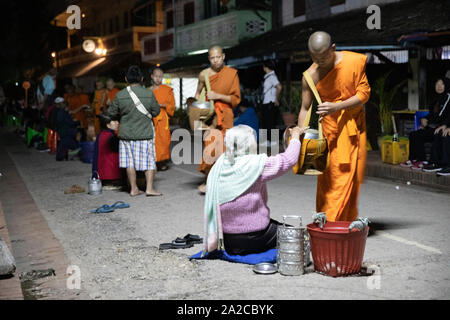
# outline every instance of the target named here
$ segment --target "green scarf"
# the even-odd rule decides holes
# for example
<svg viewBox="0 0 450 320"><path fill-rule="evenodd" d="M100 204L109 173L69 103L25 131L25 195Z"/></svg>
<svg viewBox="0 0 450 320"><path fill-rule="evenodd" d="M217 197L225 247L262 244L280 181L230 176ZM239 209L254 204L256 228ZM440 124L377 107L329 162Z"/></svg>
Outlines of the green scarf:
<svg viewBox="0 0 450 320"><path fill-rule="evenodd" d="M208 175L204 209L205 232L204 243L204 250L202 255L217 249L224 250L223 239L222 220L220 214L220 205L232 201L241 195L250 188L261 175L267 160L267 154L253 155L245 155L234 158L234 164L229 161L225 154L222 154L216 162Z"/></svg>

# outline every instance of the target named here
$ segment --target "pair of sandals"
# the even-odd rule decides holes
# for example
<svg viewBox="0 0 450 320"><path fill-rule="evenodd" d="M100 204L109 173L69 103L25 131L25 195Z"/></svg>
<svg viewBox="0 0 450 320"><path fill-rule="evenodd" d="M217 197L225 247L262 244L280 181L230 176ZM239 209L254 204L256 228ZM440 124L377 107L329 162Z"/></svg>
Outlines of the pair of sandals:
<svg viewBox="0 0 450 320"><path fill-rule="evenodd" d="M178 237L170 243L164 243L160 244L159 249L159 250L178 249L183 249L190 248L194 246L194 244L198 244L203 243L203 239L201 238L197 235L188 234L182 238Z"/></svg>
<svg viewBox="0 0 450 320"><path fill-rule="evenodd" d="M91 213L96 213L94 214L103 213L109 213L115 211L115 209L120 209L129 208L130 206L130 205L122 201L118 201L112 205L104 205L96 209L91 211Z"/></svg>

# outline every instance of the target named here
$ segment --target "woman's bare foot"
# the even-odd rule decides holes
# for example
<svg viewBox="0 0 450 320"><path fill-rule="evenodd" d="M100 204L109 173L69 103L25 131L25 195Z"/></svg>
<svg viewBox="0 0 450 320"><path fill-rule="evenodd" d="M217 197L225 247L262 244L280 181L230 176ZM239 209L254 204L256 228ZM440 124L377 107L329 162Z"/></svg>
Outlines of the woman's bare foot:
<svg viewBox="0 0 450 320"><path fill-rule="evenodd" d="M202 184L198 187L198 189L199 191L204 194L206 193L206 184L204 183Z"/></svg>
<svg viewBox="0 0 450 320"><path fill-rule="evenodd" d="M158 191L153 189L154 190L147 191L146 194L147 197L154 196L162 196L163 194L159 192Z"/></svg>
<svg viewBox="0 0 450 320"><path fill-rule="evenodd" d="M134 190L136 191L131 191L130 194L131 197L133 197L143 194L144 192L140 190Z"/></svg>

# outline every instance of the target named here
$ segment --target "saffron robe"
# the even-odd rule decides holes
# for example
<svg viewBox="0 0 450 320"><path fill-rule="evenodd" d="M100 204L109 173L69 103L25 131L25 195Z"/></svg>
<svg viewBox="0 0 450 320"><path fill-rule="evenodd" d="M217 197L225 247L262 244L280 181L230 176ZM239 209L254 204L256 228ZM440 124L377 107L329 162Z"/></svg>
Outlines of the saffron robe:
<svg viewBox="0 0 450 320"><path fill-rule="evenodd" d="M85 94L74 93L72 94L66 94L64 98L67 102L70 110L74 110L84 105L90 105L90 103L89 96ZM73 118L81 122L81 126L85 129L89 128L88 127L88 123L87 118L85 113L85 109L73 114Z"/></svg>
<svg viewBox="0 0 450 320"><path fill-rule="evenodd" d="M366 123L364 105L370 97L370 88L365 71L367 56L349 51L343 51L341 61L326 75L317 83L316 87L323 102L342 102L356 95L363 103L358 106L338 111L323 118L322 123L323 132L328 141L330 162L329 167L322 175L318 176L316 203L317 212L325 212L328 221L355 221L358 216L358 198L360 187L364 177L366 161Z"/></svg>
<svg viewBox="0 0 450 320"><path fill-rule="evenodd" d="M155 140L156 162L158 162L170 159L170 152L171 136L169 124L169 118L173 116L175 111L175 100L172 88L166 85L161 84L159 88L153 91L154 94L157 100L160 105L165 105L165 108L161 108L160 114L153 119L154 126L155 130Z"/></svg>
<svg viewBox="0 0 450 320"><path fill-rule="evenodd" d="M119 89L114 87L110 90L107 91L107 96L106 107L106 111L110 105L111 105L115 98L116 94L120 91Z"/></svg>
<svg viewBox="0 0 450 320"><path fill-rule="evenodd" d="M102 108L106 107L107 95L107 89L99 89L101 90L96 90L94 94L94 100L92 105L95 117L94 120L95 132L96 136L101 131L99 118L96 116L101 114L102 112Z"/></svg>
<svg viewBox="0 0 450 320"><path fill-rule="evenodd" d="M236 69L225 66L218 73L209 77L211 89L213 92L221 94L231 96L231 105L222 101L215 101L215 110L217 118L217 128L209 131L219 130L222 135L223 150L217 154L212 150L211 157L218 159L225 150L224 139L227 130L233 127L234 116L233 112L233 108L236 108L239 104L241 100L241 96L238 73ZM198 171L208 175L214 163L210 164L206 163L203 156L202 163L198 166ZM214 137L209 141L208 135L212 132L205 132L205 149L215 141Z"/></svg>

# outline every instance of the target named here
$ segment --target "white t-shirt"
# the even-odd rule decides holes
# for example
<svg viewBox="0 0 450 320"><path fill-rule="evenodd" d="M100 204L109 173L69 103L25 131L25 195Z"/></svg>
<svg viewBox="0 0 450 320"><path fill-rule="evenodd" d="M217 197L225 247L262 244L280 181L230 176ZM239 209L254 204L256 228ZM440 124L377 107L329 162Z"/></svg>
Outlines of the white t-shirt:
<svg viewBox="0 0 450 320"><path fill-rule="evenodd" d="M273 102L275 102L276 98L276 86L280 83L274 71L272 71L264 76L263 93L263 104L267 104Z"/></svg>

